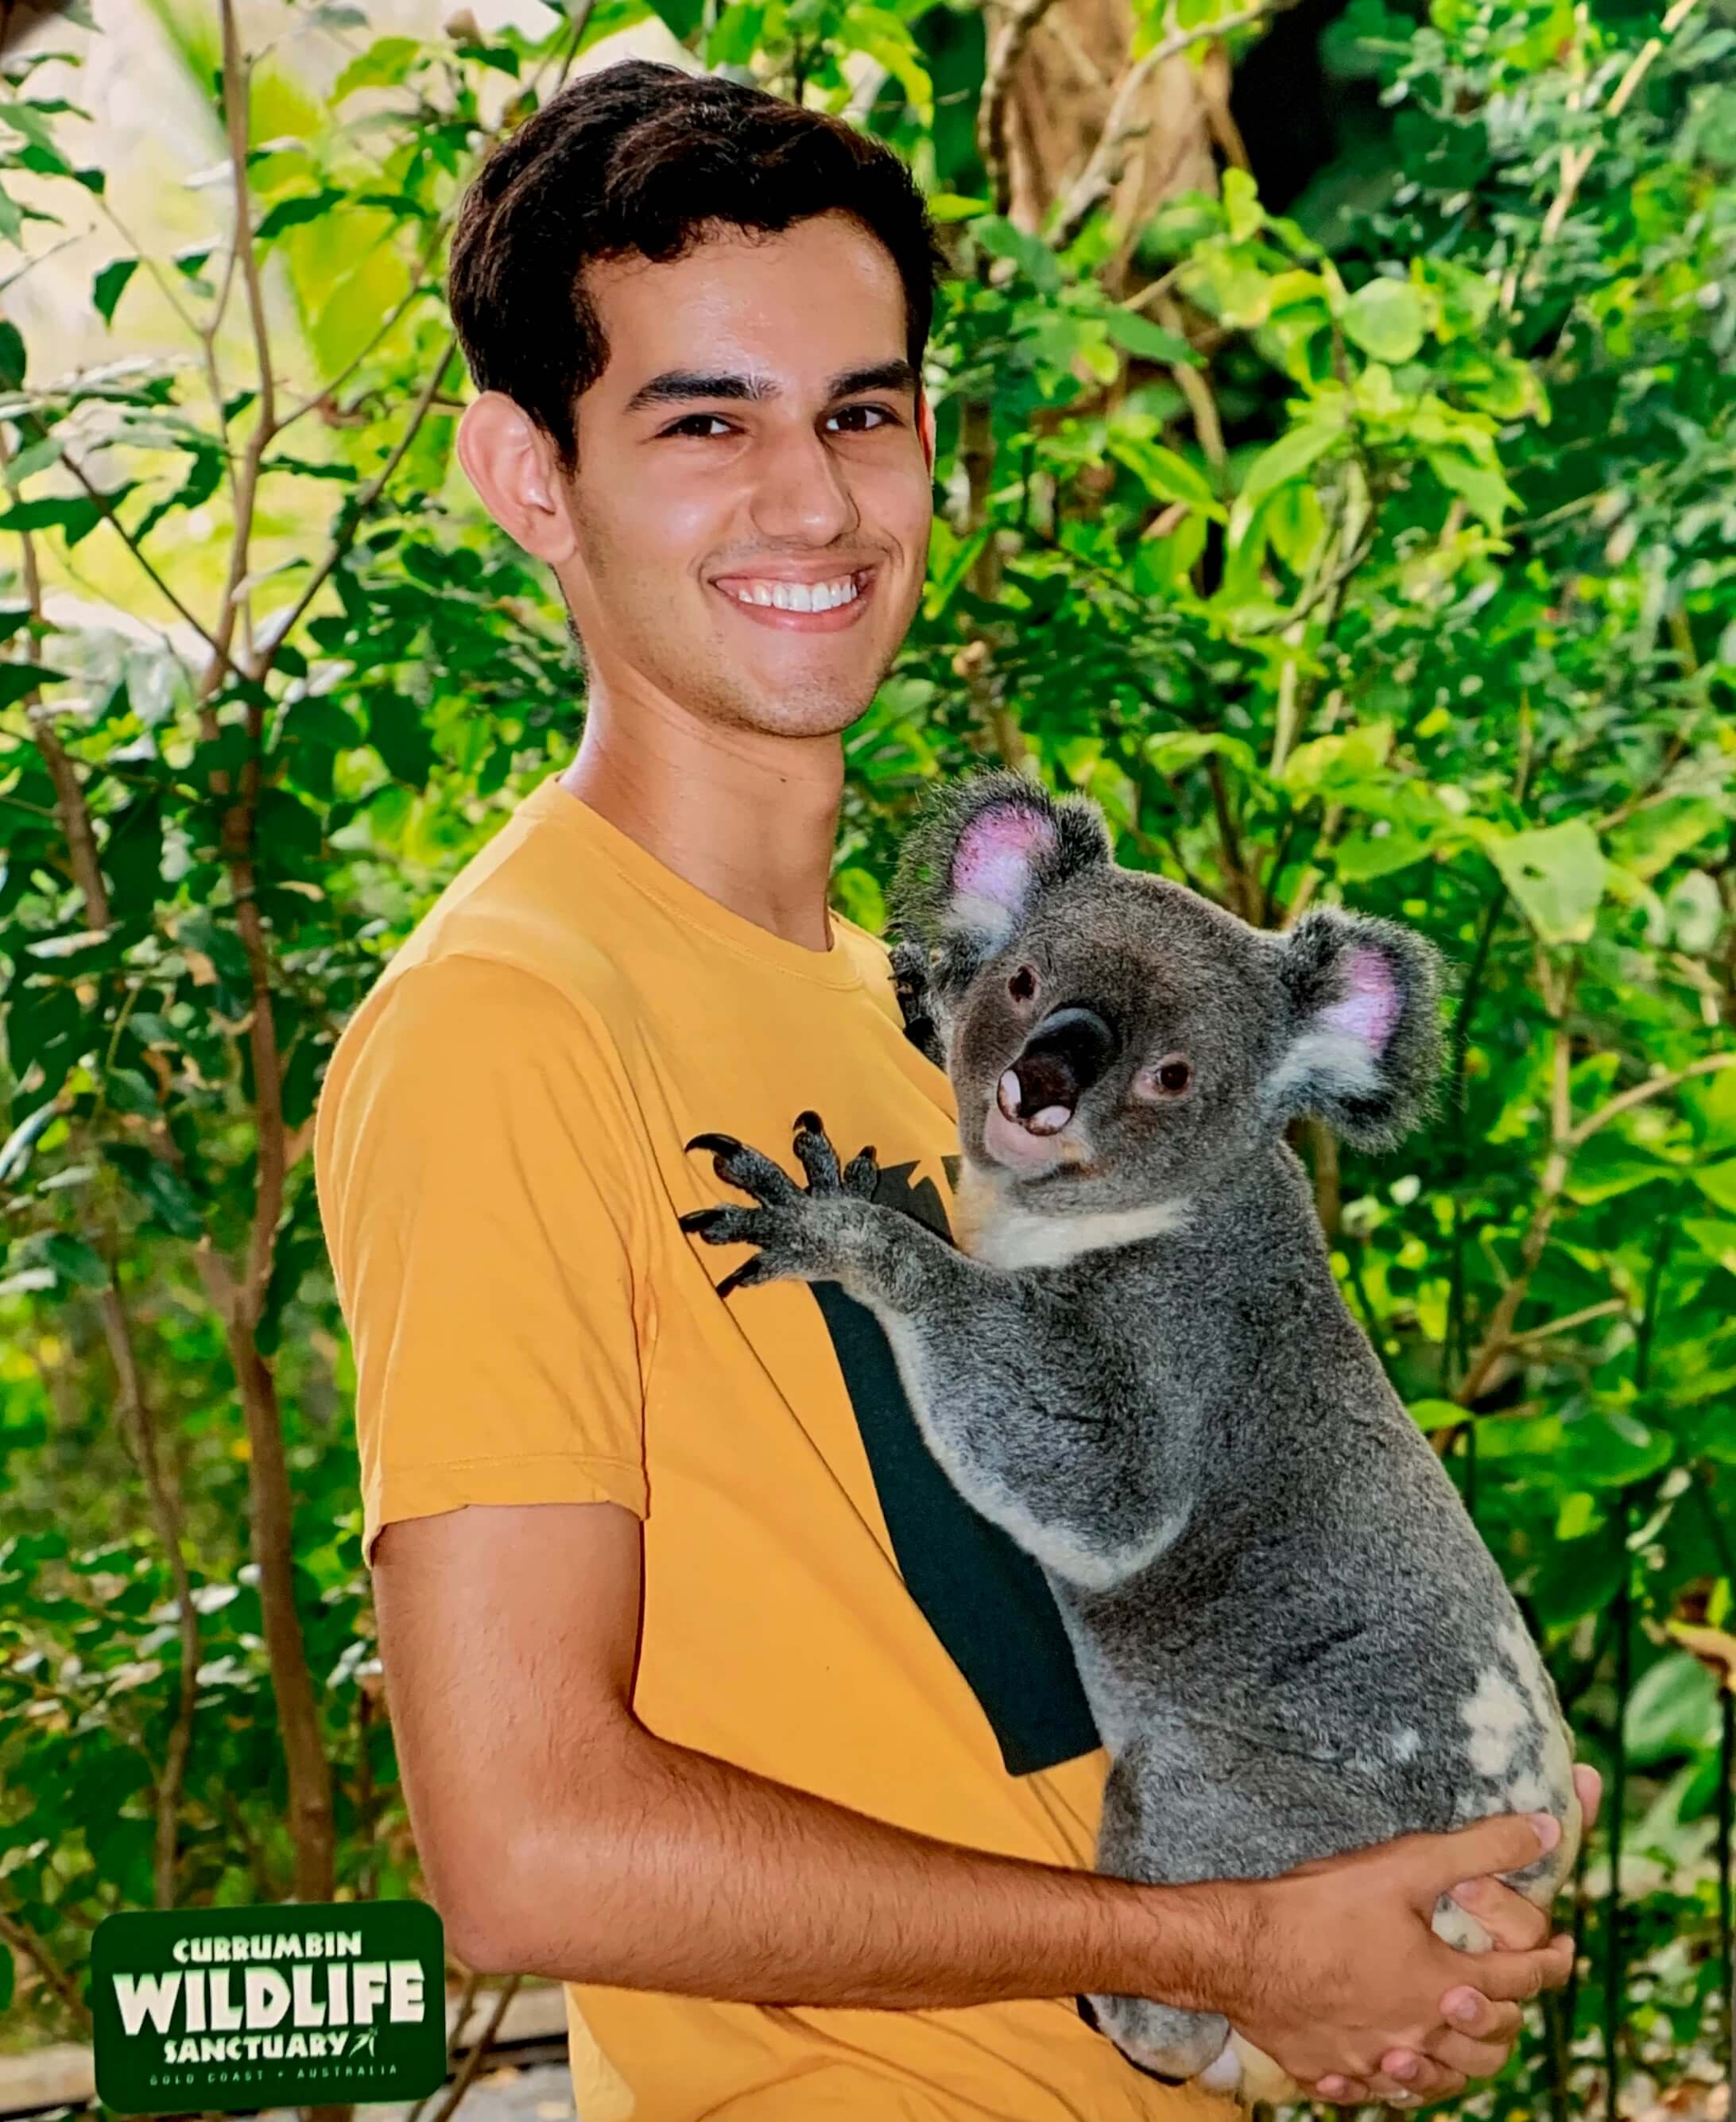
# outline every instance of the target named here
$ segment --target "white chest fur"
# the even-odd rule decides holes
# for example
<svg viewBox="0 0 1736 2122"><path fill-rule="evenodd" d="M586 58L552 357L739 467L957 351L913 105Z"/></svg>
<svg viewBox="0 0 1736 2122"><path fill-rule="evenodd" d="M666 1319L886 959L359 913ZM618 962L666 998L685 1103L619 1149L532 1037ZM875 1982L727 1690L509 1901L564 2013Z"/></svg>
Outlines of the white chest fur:
<svg viewBox="0 0 1736 2122"><path fill-rule="evenodd" d="M986 1264L1008 1269L1060 1265L1082 1255L1173 1232L1185 1226L1191 1204L1184 1197L1093 1214L1060 1217L1041 1215L1010 1198L1011 1190L968 1161L963 1164L955 1195L953 1232L961 1249Z"/></svg>

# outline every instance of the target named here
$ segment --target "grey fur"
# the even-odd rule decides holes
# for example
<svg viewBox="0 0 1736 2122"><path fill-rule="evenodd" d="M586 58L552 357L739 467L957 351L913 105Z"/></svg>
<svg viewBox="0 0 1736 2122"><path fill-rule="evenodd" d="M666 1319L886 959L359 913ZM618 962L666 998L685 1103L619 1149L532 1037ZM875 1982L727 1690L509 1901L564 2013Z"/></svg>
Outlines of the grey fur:
<svg viewBox="0 0 1736 2122"><path fill-rule="evenodd" d="M1568 1738L1551 1684L1499 1569L1337 1290L1305 1172L1284 1138L1289 1121L1308 1115L1369 1147L1393 1143L1429 1105L1439 1065L1439 961L1408 929L1326 907L1281 936L1257 931L1168 880L1118 869L1096 806L998 772L949 789L907 844L893 893L905 1019L949 1068L960 1115L959 1248L872 1197L876 1169L867 1152L841 1171L817 1115L800 1115L793 1147L809 1185L730 1137L704 1136L721 1176L760 1205L709 1208L681 1221L710 1241L758 1247L723 1291L781 1277L835 1280L881 1319L929 1447L968 1501L1035 1555L1050 1580L1111 1762L1097 1858L1102 1871L1149 1882L1265 1876L1412 1830L1444 1830L1494 1812L1549 1810L1564 1822L1561 1842L1512 1882L1545 1905L1572 1864L1581 1828ZM1270 2098L1286 2096L1263 2058L1226 2043L1226 2022L1139 1998L1095 1997L1097 2022L1141 2068ZM1487 1945L1480 1925L1444 1897L1435 1928L1457 1942ZM1018 1157L1055 1158L1044 1170L1009 1170L984 1146L990 1130Z"/></svg>

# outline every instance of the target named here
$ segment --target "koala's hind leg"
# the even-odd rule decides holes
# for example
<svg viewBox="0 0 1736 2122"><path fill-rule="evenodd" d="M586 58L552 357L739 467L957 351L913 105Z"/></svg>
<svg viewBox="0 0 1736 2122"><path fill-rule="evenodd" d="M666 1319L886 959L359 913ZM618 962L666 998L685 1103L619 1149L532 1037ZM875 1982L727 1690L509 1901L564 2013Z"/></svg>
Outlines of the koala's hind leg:
<svg viewBox="0 0 1736 2122"><path fill-rule="evenodd" d="M1355 1787L1331 1764L1267 1743L1263 1735L1227 1723L1194 1724L1179 1710L1163 1727L1132 1741L1118 1753L1106 1786L1097 1853L1099 1872L1149 1884L1183 1884L1214 1878L1269 1877L1324 1855L1386 1839L1395 1823L1363 1814ZM1093 1995L1088 2003L1102 2029L1138 2067L1168 2079L1196 2079L1203 2090L1233 2094L1245 2106L1259 2101L1284 2103L1307 2096L1273 2061L1234 2034L1221 2015L1189 2012L1143 1998Z"/></svg>
<svg viewBox="0 0 1736 2122"><path fill-rule="evenodd" d="M1097 1869L1148 1884L1176 1883L1210 1877L1219 1869L1201 1844L1204 1821L1196 1808L1167 1803L1171 1761L1157 1759L1157 1748L1149 1741L1136 1741L1117 1755L1106 1784L1097 1844ZM1206 2071L1224 2052L1231 2029L1221 2015L1188 2011L1139 1996L1094 1994L1082 2002L1082 2013L1140 2068L1169 2082L1182 2082Z"/></svg>
<svg viewBox="0 0 1736 2122"><path fill-rule="evenodd" d="M1088 2022L1106 2034L1135 2065L1167 2083L1180 2084L1207 2071L1224 2053L1231 2032L1227 2021L1217 2015L1191 2012L1138 1997L1097 1995L1082 2001L1088 2006Z"/></svg>

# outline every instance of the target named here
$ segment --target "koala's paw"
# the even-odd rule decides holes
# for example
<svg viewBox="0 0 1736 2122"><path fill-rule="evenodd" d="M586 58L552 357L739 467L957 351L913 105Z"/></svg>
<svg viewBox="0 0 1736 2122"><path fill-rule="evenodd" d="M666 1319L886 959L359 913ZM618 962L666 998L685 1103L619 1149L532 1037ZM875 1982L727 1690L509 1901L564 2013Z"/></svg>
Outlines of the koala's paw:
<svg viewBox="0 0 1736 2122"><path fill-rule="evenodd" d="M918 942L906 937L892 945L889 953L890 969L907 1040L937 1066L945 1067L944 1056L932 1010L927 953Z"/></svg>
<svg viewBox="0 0 1736 2122"><path fill-rule="evenodd" d="M779 1163L728 1135L711 1133L694 1137L685 1147L711 1150L718 1177L754 1197L758 1208L719 1207L694 1211L679 1218L680 1227L713 1244L751 1243L760 1250L717 1285L720 1297L741 1287L784 1278L813 1281L840 1278L848 1263L852 1244L871 1215L879 1170L871 1146L841 1167L817 1114L805 1110L795 1121L794 1150L809 1182L806 1189L798 1186Z"/></svg>

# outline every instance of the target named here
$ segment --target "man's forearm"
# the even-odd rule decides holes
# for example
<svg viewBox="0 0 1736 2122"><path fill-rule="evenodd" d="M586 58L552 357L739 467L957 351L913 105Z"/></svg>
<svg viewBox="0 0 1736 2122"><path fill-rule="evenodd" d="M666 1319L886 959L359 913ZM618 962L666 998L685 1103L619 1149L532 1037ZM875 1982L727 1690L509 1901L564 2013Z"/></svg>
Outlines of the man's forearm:
<svg viewBox="0 0 1736 2122"><path fill-rule="evenodd" d="M487 1945L489 1966L519 1967L555 1978L751 2002L840 2006L941 2007L1086 1991L1154 1994L1179 2004L1205 2005L1226 1895L1217 1887L1159 1889L983 1853L908 1832L637 1730L584 1760L569 1818L547 1817L525 1828L506 1867Z"/></svg>

